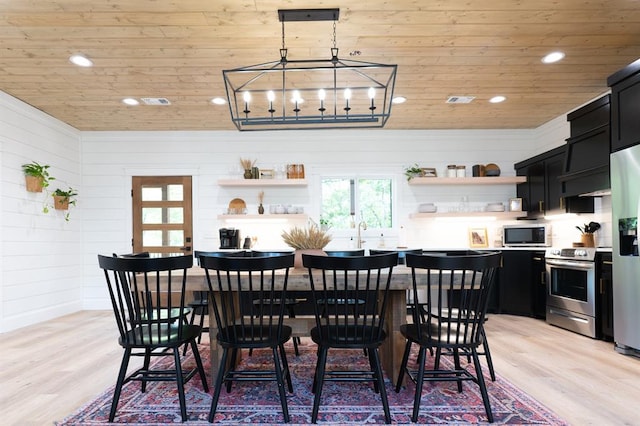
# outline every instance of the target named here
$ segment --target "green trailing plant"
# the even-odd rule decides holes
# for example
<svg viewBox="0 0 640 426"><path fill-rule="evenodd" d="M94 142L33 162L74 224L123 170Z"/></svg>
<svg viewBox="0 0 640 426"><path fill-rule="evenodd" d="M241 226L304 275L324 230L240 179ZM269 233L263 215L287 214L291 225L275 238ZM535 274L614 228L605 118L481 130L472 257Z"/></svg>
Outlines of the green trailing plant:
<svg viewBox="0 0 640 426"><path fill-rule="evenodd" d="M34 177L40 179L42 187L44 188L48 187L51 181L55 180L55 177L51 176L48 170L51 166L44 164L40 164L34 161L33 162L22 165L22 170L25 175Z"/></svg>
<svg viewBox="0 0 640 426"><path fill-rule="evenodd" d="M67 190L63 190L58 187L52 194L55 203L59 203L63 205L67 202L69 206L76 206L76 200L75 198L78 194L77 190L71 187L70 186ZM68 221L70 217L68 211L65 215L65 220ZM48 213L48 206L45 205L44 213Z"/></svg>
<svg viewBox="0 0 640 426"><path fill-rule="evenodd" d="M407 178L408 181L415 177L419 177L423 176L424 173L423 169L419 167L417 163L410 167L405 168L405 172L404 173Z"/></svg>

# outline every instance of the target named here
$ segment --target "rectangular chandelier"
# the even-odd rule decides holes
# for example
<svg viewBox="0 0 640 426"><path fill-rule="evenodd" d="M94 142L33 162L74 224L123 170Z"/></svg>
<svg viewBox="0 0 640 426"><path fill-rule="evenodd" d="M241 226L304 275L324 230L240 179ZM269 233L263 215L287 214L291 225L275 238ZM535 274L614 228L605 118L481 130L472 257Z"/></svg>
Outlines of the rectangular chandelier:
<svg viewBox="0 0 640 426"><path fill-rule="evenodd" d="M383 127L390 117L397 65L338 59L338 50L335 46L335 24L340 9L315 9L310 10L278 10L283 27L283 47L280 51L281 60L222 71L232 120L239 131L302 129L359 128ZM287 60L287 50L284 46L284 21L301 21L334 20L334 43L330 59Z"/></svg>

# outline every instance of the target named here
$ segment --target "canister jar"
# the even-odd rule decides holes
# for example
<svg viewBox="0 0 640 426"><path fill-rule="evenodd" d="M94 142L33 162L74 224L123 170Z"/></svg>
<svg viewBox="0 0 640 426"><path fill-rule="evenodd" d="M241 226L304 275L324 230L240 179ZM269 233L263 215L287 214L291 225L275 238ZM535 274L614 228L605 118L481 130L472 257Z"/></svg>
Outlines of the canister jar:
<svg viewBox="0 0 640 426"><path fill-rule="evenodd" d="M466 166L462 165L458 165L456 168L456 177L465 177L466 175Z"/></svg>
<svg viewBox="0 0 640 426"><path fill-rule="evenodd" d="M447 168L447 177L456 177L456 165L448 165Z"/></svg>

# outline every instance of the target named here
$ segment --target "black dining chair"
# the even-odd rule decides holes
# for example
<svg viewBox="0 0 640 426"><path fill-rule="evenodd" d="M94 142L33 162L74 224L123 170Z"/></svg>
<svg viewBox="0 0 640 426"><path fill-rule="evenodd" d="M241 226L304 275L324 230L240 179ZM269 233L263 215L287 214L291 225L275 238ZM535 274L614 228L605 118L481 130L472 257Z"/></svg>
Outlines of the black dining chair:
<svg viewBox="0 0 640 426"><path fill-rule="evenodd" d="M349 293L346 298L339 300L331 300L327 301L331 304L336 303L344 304L353 310L354 314L357 314L360 309L364 306L365 300L353 296L353 294ZM325 250L326 255L330 257L339 257L360 256L364 256L366 250L362 249L355 249L353 250ZM321 305L323 305L325 301L321 299L317 301ZM365 352L366 355L366 349Z"/></svg>
<svg viewBox="0 0 640 426"><path fill-rule="evenodd" d="M288 292L287 297L283 300L272 300L271 303L278 304L283 302L287 314L289 318L296 318L296 306L307 301L306 297L302 297L299 293L295 293ZM260 257L279 256L293 253L290 251L260 251L254 250L250 252L250 257ZM299 345L301 344L301 340L299 336L293 336L292 339L295 355L299 357ZM256 299L251 301L254 304L260 304L265 302L259 299ZM248 355L252 355L252 350L250 350Z"/></svg>
<svg viewBox="0 0 640 426"><path fill-rule="evenodd" d="M353 256L339 257L302 255L304 267L308 269L315 314L315 326L310 332L311 338L318 346L317 361L312 389L315 394L312 412L312 423L317 422L323 386L325 381L373 382L374 390L380 394L386 423L391 423L390 414L378 349L387 336L384 323L392 271L397 264L397 252L374 256ZM364 349L368 355L369 365L367 370L357 369L346 366L338 370L326 370L327 355L330 349ZM364 305L359 314L340 301L352 298L364 300Z"/></svg>
<svg viewBox="0 0 640 426"><path fill-rule="evenodd" d="M294 392L284 346L291 337L292 328L283 324L284 304L270 302L285 299L289 270L294 264L294 253L278 256L246 257L226 257L200 256L200 265L204 270L212 302L213 312L218 332L216 338L223 352L215 382L212 402L208 420L213 423L223 382L229 392L234 381L276 381L285 424L290 421L287 403L285 385L289 392ZM236 368L239 349L271 349L273 360L273 370L258 369ZM239 303L240 292L250 300L262 300L260 304L249 304Z"/></svg>
<svg viewBox="0 0 640 426"><path fill-rule="evenodd" d="M173 308L169 311L165 310L161 312L160 318L163 320L167 319L175 319L179 316L183 316L187 317L192 311L192 308L186 306L182 308ZM126 258L150 258L151 254L147 250L142 252L137 252L122 254L113 253L113 257ZM153 307L154 303L152 299L153 295L150 293L140 293L141 300L146 306ZM121 277L124 281L126 279L125 272L120 270ZM153 308L148 311L153 315ZM185 354L186 352L186 345L185 346Z"/></svg>
<svg viewBox="0 0 640 426"><path fill-rule="evenodd" d="M412 322L401 326L400 331L407 340L396 385L396 392L400 392L405 374L416 383L412 417L412 422L417 422L424 381L457 381L458 392L462 392L462 381L473 381L479 386L488 420L493 423L493 415L478 353L478 349L483 341L483 325L488 305L489 295L497 269L501 265L502 252L469 252L464 254L406 254L406 265L412 269L414 304L421 303L418 292L418 288L426 288L427 306L426 312L421 312L416 306L412 314ZM410 370L407 365L413 343L419 346L417 370ZM444 350L453 354L453 367L443 369L439 361ZM471 354L475 373L461 366L460 355ZM436 353L434 367L427 369L425 365L427 349L434 349Z"/></svg>
<svg viewBox="0 0 640 426"><path fill-rule="evenodd" d="M495 370L492 358L488 339L487 338L484 325L487 321L489 317L486 313L481 328L480 333L482 340L482 351L478 351L478 356L485 356L490 377L492 381L496 380ZM477 253L477 251L469 250L446 250L444 251L431 251L430 254L435 254L447 256L459 256ZM442 351L436 359L436 365L439 365L440 355L452 355L452 352L448 351ZM471 353L467 351L461 350L460 353L466 353L467 358L467 362L471 363ZM420 295L419 300L426 301L424 290L419 290ZM420 303L420 307L423 311L426 309L427 303ZM433 313L435 316L437 313Z"/></svg>
<svg viewBox="0 0 640 426"><path fill-rule="evenodd" d="M189 321L190 324L194 324L197 315L199 319L198 324L201 328L201 333L196 343L201 344L202 334L210 332L209 326L204 326L204 319L209 315L208 308L208 291L197 290L193 292L193 299L188 303L188 307L191 309L191 315ZM233 257L238 256L242 257L246 255L246 251L200 251L196 250L193 255L199 265L200 256L229 256ZM186 354L188 347L186 345L182 354Z"/></svg>
<svg viewBox="0 0 640 426"><path fill-rule="evenodd" d="M142 257L116 257L98 255L98 264L103 271L120 336L119 344L124 348L124 352L115 388L108 422L113 422L123 385L131 381L141 381L141 392L146 392L146 384L150 381L176 381L182 422L187 420L184 386L196 373L200 377L204 391L208 392L207 380L196 342L200 332L200 327L188 324L184 314L172 315L167 314L173 312L184 313L187 271L193 265L192 255L154 258ZM183 370L180 355L180 348L186 344L190 344L197 367L190 370ZM154 369L150 361L153 356L167 356L172 354L174 358L174 369ZM144 356L143 366L127 375L127 369L131 356Z"/></svg>

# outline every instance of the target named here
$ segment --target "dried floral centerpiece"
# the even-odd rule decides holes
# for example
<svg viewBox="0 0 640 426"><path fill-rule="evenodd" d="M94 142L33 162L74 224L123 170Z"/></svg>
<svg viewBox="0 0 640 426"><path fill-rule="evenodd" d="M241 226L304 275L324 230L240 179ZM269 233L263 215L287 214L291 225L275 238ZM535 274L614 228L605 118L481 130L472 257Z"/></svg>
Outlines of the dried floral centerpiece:
<svg viewBox="0 0 640 426"><path fill-rule="evenodd" d="M320 255L325 255L323 249L331 240L331 236L327 234L327 231L323 230L314 223L313 223L304 228L294 227L288 231L284 231L281 235L285 243L296 250L294 265L295 268L302 268L302 253Z"/></svg>
<svg viewBox="0 0 640 426"><path fill-rule="evenodd" d="M264 214L264 208L263 204L264 198L264 191L260 191L258 194L258 202L259 200L258 213L260 214Z"/></svg>
<svg viewBox="0 0 640 426"><path fill-rule="evenodd" d="M240 163L242 167L244 170L244 178L247 179L252 179L253 177L252 168L255 166L256 160L253 160L245 158L240 158Z"/></svg>

